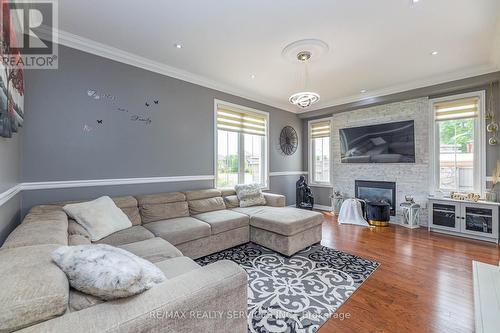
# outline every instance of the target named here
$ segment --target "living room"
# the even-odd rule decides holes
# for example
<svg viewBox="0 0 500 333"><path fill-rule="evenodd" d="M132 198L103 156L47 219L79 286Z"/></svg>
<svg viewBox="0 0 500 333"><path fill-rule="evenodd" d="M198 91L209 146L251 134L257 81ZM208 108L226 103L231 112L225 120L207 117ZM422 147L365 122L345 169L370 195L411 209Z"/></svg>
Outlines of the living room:
<svg viewBox="0 0 500 333"><path fill-rule="evenodd" d="M500 156L499 131L500 107L500 3L496 0L272 1L162 2L100 1L2 1L2 53L0 127L0 291L0 332L151 332L497 332L500 327L500 271L499 264Z"/></svg>

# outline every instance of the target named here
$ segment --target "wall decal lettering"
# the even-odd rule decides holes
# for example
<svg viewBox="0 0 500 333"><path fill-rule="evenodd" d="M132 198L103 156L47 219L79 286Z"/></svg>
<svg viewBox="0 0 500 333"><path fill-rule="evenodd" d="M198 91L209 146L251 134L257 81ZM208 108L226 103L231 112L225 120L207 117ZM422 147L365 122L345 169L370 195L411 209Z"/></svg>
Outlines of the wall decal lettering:
<svg viewBox="0 0 500 333"><path fill-rule="evenodd" d="M152 121L150 117L145 117L138 115L132 115L130 119L132 121L143 122L148 125L151 124Z"/></svg>

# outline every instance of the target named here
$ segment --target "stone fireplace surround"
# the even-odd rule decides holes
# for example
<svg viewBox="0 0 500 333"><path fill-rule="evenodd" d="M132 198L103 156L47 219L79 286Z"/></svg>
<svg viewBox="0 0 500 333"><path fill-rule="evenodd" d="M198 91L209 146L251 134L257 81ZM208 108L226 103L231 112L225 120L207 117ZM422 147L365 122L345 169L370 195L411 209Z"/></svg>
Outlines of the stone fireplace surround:
<svg viewBox="0 0 500 333"><path fill-rule="evenodd" d="M422 205L421 218L421 225L426 225L428 218L426 209L430 183L429 174L430 170L429 161L429 132L428 97L371 107L332 115L332 122L333 126L332 139L333 173L332 178L333 190L337 190L349 197L355 197L355 179L361 180L393 182L397 183L396 192L396 215L391 217L391 222L398 223L401 217L400 203L405 201L405 195L412 196L418 204ZM400 121L404 120L415 120L415 146L416 162L400 164L396 163L354 164L340 163L340 150L339 129L360 126ZM313 188L313 194L324 196L324 189Z"/></svg>

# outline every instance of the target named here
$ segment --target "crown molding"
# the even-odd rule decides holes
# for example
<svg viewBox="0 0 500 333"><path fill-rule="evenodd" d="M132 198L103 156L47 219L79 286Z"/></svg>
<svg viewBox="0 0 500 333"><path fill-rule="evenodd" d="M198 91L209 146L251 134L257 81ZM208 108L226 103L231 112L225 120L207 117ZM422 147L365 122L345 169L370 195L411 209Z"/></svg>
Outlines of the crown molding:
<svg viewBox="0 0 500 333"><path fill-rule="evenodd" d="M355 95L343 98L334 99L327 102L316 107L310 108L311 109L296 112L299 114L303 114L314 111L322 110L331 107L362 101L393 94L400 93L426 87L449 82L487 74L499 71L499 67L489 64L488 65L484 65L439 75L430 77L425 79L412 81L372 91L362 96L358 95Z"/></svg>
<svg viewBox="0 0 500 333"><path fill-rule="evenodd" d="M430 77L425 79L412 81L372 91L365 95L355 95L329 100L317 106L303 110L289 104L285 101L281 103L258 94L241 89L180 69L110 46L65 31L59 30L57 34L58 44L136 67L215 90L250 100L296 114L303 114L331 107L355 102L425 87L494 72L500 70L500 42L494 42L491 58L491 64L475 67Z"/></svg>
<svg viewBox="0 0 500 333"><path fill-rule="evenodd" d="M208 78L149 59L135 54L82 37L62 30L58 30L58 44L89 53L119 62L160 74L198 85L225 93L233 95L273 107L293 113L298 113L295 108L287 103L278 103L259 94L252 93Z"/></svg>

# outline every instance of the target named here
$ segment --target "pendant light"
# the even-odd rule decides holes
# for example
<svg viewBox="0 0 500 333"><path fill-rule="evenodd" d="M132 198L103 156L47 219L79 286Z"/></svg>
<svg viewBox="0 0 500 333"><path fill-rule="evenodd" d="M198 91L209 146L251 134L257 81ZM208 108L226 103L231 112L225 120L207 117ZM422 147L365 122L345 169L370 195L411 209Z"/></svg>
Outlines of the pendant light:
<svg viewBox="0 0 500 333"><path fill-rule="evenodd" d="M304 68L304 90L296 93L290 96L289 100L292 104L304 109L309 107L320 100L320 94L313 92L307 90L308 82L308 70L307 65L311 58L311 52L307 51L302 51L297 54L297 59Z"/></svg>

